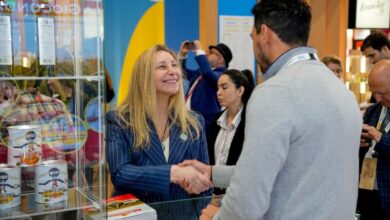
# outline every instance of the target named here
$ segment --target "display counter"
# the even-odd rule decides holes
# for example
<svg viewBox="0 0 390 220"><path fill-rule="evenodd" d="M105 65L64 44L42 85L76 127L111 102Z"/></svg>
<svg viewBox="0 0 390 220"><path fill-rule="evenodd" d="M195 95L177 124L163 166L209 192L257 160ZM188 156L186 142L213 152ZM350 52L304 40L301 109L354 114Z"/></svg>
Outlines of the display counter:
<svg viewBox="0 0 390 220"><path fill-rule="evenodd" d="M165 202L153 203L147 204L156 210L157 214L159 220L184 220L182 219L191 220L198 220L201 214L203 208L204 208L211 203L219 207L222 203L223 195L217 195L219 196L214 196L200 197L182 200L167 201Z"/></svg>

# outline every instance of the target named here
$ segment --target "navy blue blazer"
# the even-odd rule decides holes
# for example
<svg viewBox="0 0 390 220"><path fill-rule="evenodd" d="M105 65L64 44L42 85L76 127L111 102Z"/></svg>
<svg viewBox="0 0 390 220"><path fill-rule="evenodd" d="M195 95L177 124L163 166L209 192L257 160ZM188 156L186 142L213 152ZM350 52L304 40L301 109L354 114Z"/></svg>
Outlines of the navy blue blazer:
<svg viewBox="0 0 390 220"><path fill-rule="evenodd" d="M386 215L390 216L390 133L382 133L382 136L379 142L375 145L374 149L377 153L378 158L377 167L376 174L377 172L377 183L379 196L383 210L385 211ZM378 103L371 106L367 109L365 114L363 118L363 122L372 126L376 127L377 123L379 119L382 107L381 103ZM369 148L361 148L359 153L360 157L360 169L365 155Z"/></svg>
<svg viewBox="0 0 390 220"><path fill-rule="evenodd" d="M168 161L165 159L159 138L152 122L149 124L151 129L150 134L150 145L146 148L142 150L136 150L133 146L134 140L134 136L132 132L119 117L117 111L112 111L107 114L106 156L109 166L112 182L116 190L116 194L132 193L146 203L190 198L194 196L188 194L178 185L170 183L170 172L172 164L177 164L188 159L196 159L207 164L209 163L206 140L204 132L201 128L200 138L193 140L180 132L180 128L177 124L173 124L170 129L169 156ZM206 191L200 196L211 195L211 191Z"/></svg>
<svg viewBox="0 0 390 220"><path fill-rule="evenodd" d="M206 134L209 135L209 127L215 116L215 114L219 112L221 108L216 96L217 90L217 83L220 76L226 69L225 67L218 67L212 70L206 55L199 55L194 58L200 68L196 70L191 70L186 67L186 59L182 59L182 66L187 78L190 82L190 88L199 76L202 75L202 80L198 84L192 95L191 102L191 109L197 112L203 116L205 120L205 126Z"/></svg>

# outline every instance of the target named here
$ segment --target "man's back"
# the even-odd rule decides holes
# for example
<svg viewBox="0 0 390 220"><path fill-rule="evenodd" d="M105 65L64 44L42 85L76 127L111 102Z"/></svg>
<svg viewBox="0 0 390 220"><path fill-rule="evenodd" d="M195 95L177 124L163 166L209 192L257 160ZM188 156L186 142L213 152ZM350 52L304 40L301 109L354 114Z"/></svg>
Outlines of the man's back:
<svg viewBox="0 0 390 220"><path fill-rule="evenodd" d="M228 217L223 215L221 219L257 219L260 215L267 219L351 219L354 215L356 203L358 175L358 154L361 126L361 117L359 109L353 96L335 76L323 65L317 61L302 61L283 68L280 72L260 86L255 89L248 104L246 128L245 141L241 158L246 158L238 162L232 182L238 183L230 186L228 196L238 198L245 206L233 207L234 204L224 204L224 214L232 214ZM230 213L229 209L236 209L240 207L240 211L236 210ZM233 213L241 213L237 217Z"/></svg>

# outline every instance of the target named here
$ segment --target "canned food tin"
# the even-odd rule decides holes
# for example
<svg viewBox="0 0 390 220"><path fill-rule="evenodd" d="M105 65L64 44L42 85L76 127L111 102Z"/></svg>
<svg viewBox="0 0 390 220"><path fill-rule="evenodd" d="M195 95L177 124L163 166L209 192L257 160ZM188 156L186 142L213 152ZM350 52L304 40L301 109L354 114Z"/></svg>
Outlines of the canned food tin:
<svg viewBox="0 0 390 220"><path fill-rule="evenodd" d="M67 164L66 161L60 160L48 160L50 161L45 161L35 167L35 201L39 203L52 203L67 200L68 180Z"/></svg>
<svg viewBox="0 0 390 220"><path fill-rule="evenodd" d="M5 164L0 164L0 209L8 208L20 205L21 201L21 189L20 185L21 179L21 172L20 167L12 166Z"/></svg>
<svg viewBox="0 0 390 220"><path fill-rule="evenodd" d="M16 166L20 165L25 166L29 166L39 164L41 161L41 143L42 139L41 130L41 125L19 125L15 126L11 126L7 127L9 135L8 147L9 145L8 154L8 164Z"/></svg>

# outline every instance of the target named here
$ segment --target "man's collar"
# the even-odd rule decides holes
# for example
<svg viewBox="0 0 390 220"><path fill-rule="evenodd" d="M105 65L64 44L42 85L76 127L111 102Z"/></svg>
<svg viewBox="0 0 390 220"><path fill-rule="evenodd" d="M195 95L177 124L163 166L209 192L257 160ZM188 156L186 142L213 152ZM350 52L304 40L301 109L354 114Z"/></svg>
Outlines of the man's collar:
<svg viewBox="0 0 390 220"><path fill-rule="evenodd" d="M313 48L309 47L305 47L301 46L303 47L298 47L290 49L285 52L281 55L270 65L268 69L267 69L261 74L261 78L265 81L277 74L284 65L293 57L300 54L307 53L312 53L316 54L317 51Z"/></svg>

